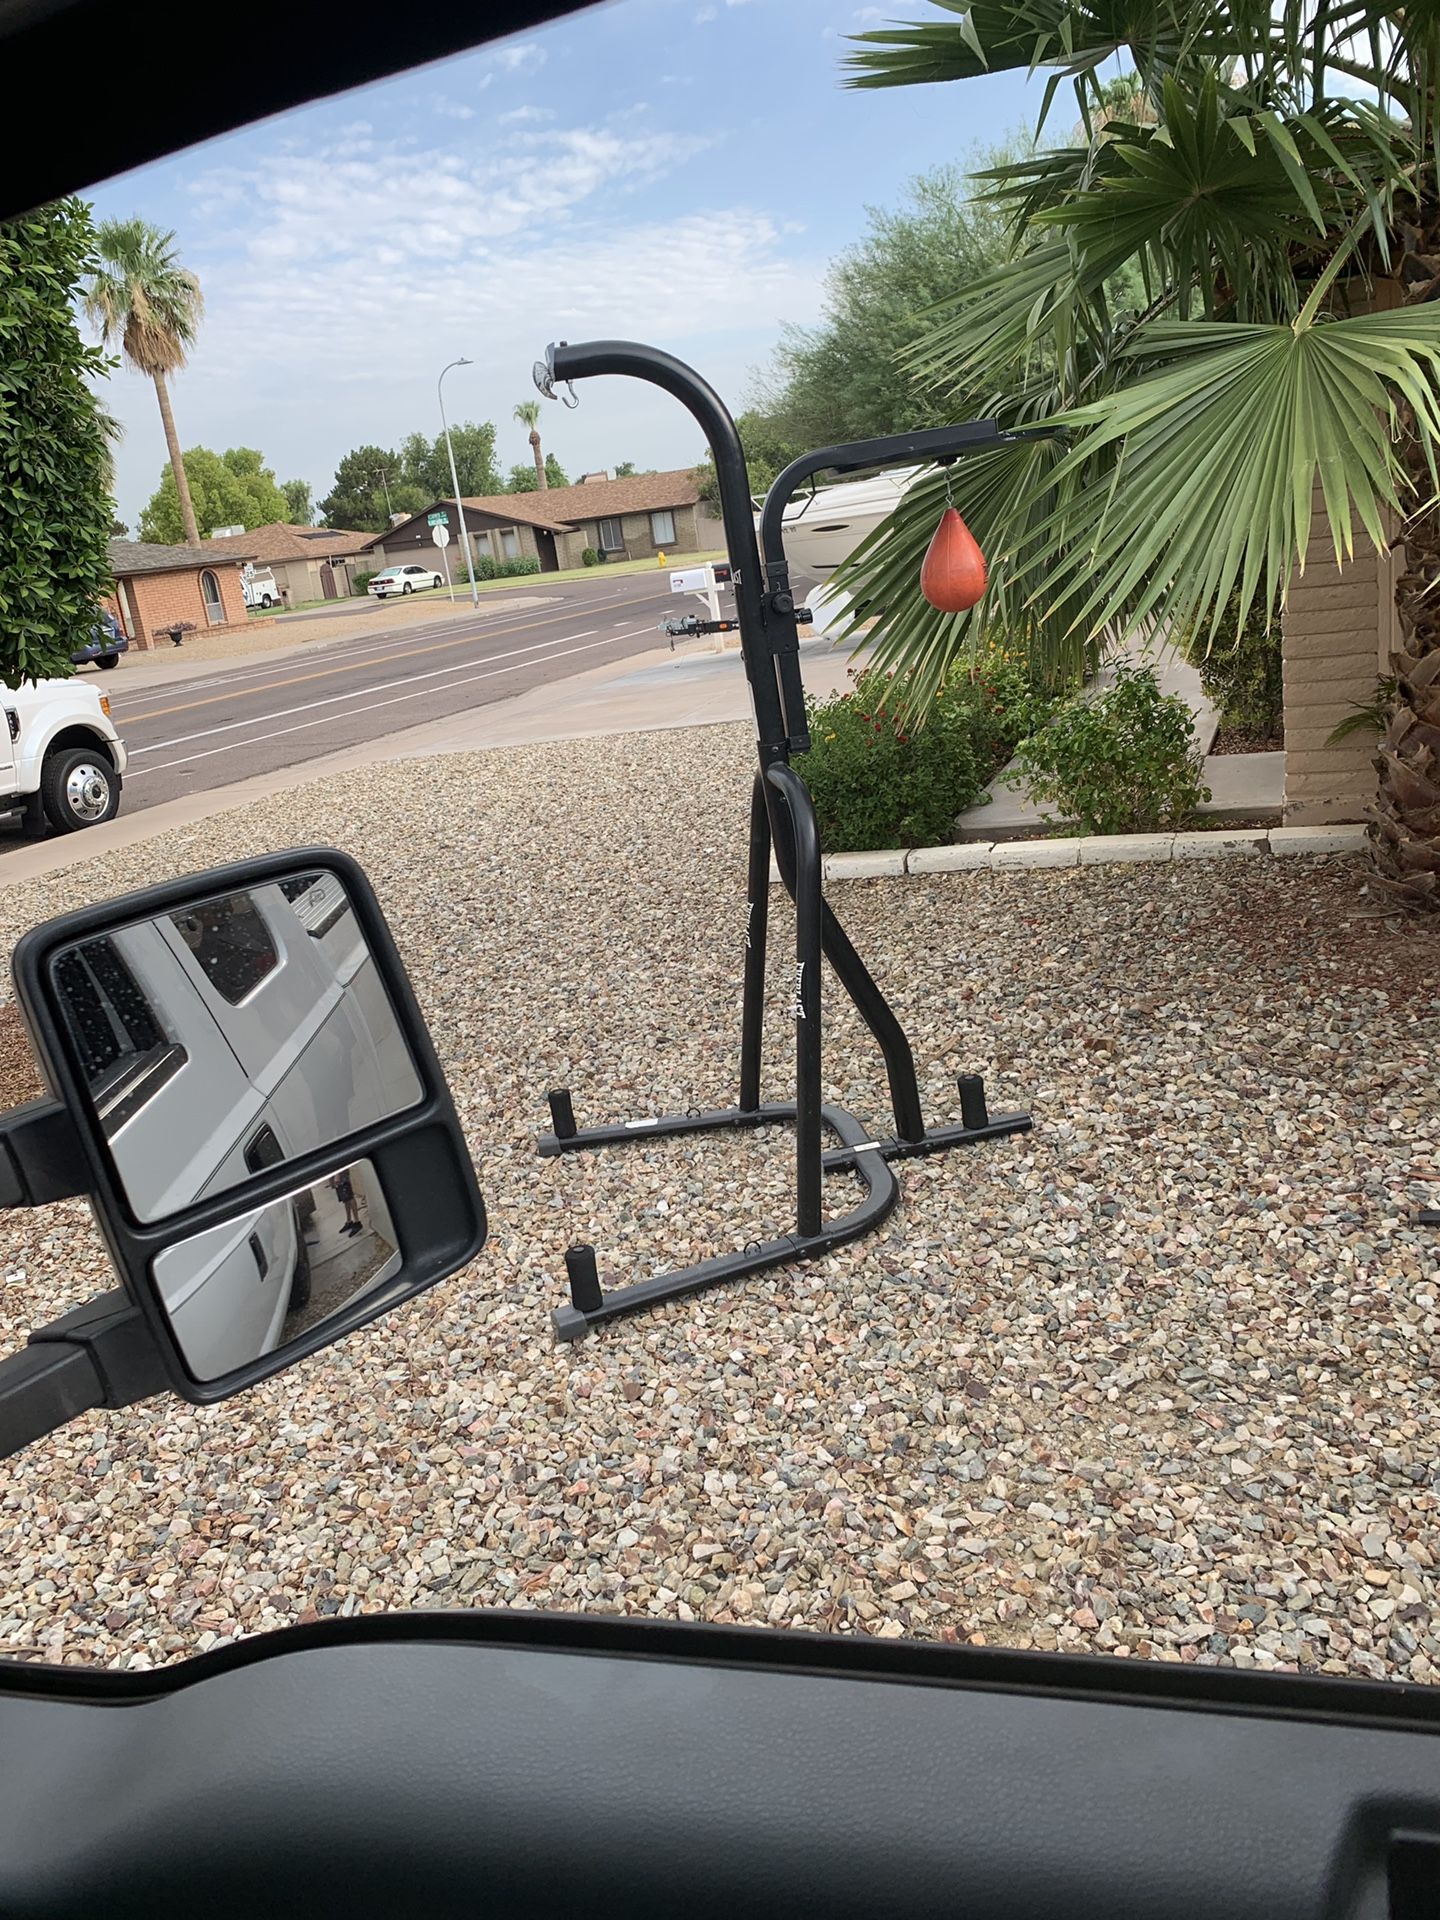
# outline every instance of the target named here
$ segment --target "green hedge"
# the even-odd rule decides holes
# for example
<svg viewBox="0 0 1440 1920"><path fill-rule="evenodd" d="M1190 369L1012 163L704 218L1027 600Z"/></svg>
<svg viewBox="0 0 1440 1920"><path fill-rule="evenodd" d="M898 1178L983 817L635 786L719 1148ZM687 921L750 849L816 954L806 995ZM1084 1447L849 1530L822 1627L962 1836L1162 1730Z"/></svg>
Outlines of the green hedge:
<svg viewBox="0 0 1440 1920"><path fill-rule="evenodd" d="M497 562L487 554L480 554L475 557L473 576L462 561L458 577L468 581L472 578L477 582L503 578L533 575L541 571L540 562L536 556L525 556Z"/></svg>
<svg viewBox="0 0 1440 1920"><path fill-rule="evenodd" d="M954 840L956 815L976 802L1024 736L1042 721L1050 702L1034 691L1025 663L997 651L951 675L925 710L918 726L895 716L905 709L903 677L873 669L856 673L853 691L823 704L808 704L812 750L795 762L814 798L823 847L830 852L944 844Z"/></svg>
<svg viewBox="0 0 1440 1920"><path fill-rule="evenodd" d="M1193 632L1181 638L1180 651L1199 673L1203 689L1219 713L1224 725L1248 733L1274 738L1283 732L1282 636L1278 619L1267 629L1264 608L1254 605L1237 639L1234 634L1239 601L1232 603L1216 637L1208 644Z"/></svg>

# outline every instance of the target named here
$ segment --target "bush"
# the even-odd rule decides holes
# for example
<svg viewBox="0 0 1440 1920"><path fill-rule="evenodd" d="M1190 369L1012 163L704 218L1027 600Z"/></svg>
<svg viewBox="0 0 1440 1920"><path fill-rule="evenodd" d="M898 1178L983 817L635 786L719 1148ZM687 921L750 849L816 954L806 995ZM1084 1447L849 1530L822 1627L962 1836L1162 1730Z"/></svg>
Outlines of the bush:
<svg viewBox="0 0 1440 1920"><path fill-rule="evenodd" d="M375 570L357 572L353 577L352 594L357 595L363 595L367 593L370 581L375 577Z"/></svg>
<svg viewBox="0 0 1440 1920"><path fill-rule="evenodd" d="M592 567L601 563L602 555L596 548L588 546L583 549L581 557L584 567Z"/></svg>
<svg viewBox="0 0 1440 1920"><path fill-rule="evenodd" d="M1195 743L1193 718L1186 702L1178 695L1163 695L1153 669L1120 666L1113 684L1096 694L1071 697L1055 711L1049 722L1020 743L1014 784L1027 786L1037 802L1054 804L1063 822L1076 824L1086 835L1158 831L1184 826L1209 792L1202 779L1203 763Z"/></svg>
<svg viewBox="0 0 1440 1920"><path fill-rule="evenodd" d="M1048 703L1032 692L1027 669L996 651L973 667L955 671L928 706L919 725L895 717L905 710L905 680L874 668L857 674L853 692L808 708L813 749L796 763L811 789L825 851L860 851L887 847L944 844L953 839L957 814L974 803L1026 733L1040 723Z"/></svg>
<svg viewBox="0 0 1440 1920"><path fill-rule="evenodd" d="M1238 599L1227 610L1227 615L1207 652L1204 634L1190 633L1179 646L1185 658L1198 669L1203 689L1227 727L1268 738L1279 736L1283 731L1282 635L1277 622L1267 633L1263 606L1253 605L1238 639L1234 638Z"/></svg>
<svg viewBox="0 0 1440 1920"><path fill-rule="evenodd" d="M536 574L541 571L538 557L528 556L497 562L488 553L479 553L475 557L472 573L462 560L457 578L479 582L517 576Z"/></svg>

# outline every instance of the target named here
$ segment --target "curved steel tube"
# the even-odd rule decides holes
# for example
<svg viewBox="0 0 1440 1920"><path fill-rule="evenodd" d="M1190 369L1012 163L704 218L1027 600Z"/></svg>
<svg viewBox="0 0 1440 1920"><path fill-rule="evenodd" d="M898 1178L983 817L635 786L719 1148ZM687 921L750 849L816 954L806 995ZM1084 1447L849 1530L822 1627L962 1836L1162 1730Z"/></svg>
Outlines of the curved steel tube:
<svg viewBox="0 0 1440 1920"><path fill-rule="evenodd" d="M683 404L699 424L714 458L728 552L736 577L734 583L744 662L753 695L763 760L785 754L786 731L774 671L765 642L766 625L759 555L744 456L735 422L723 401L700 375L674 356L639 342L603 340L571 345L563 342L547 347L546 358L553 381L573 381L600 375L622 375L644 380L670 393Z"/></svg>

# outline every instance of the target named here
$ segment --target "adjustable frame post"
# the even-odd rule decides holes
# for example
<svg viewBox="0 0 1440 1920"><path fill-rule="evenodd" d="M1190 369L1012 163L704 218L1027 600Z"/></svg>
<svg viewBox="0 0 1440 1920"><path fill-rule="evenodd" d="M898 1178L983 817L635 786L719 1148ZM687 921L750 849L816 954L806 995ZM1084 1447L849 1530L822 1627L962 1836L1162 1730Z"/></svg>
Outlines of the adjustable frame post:
<svg viewBox="0 0 1440 1920"><path fill-rule="evenodd" d="M553 1129L536 1143L542 1157L677 1135L791 1124L796 1140L795 1230L680 1269L606 1288L591 1246L575 1245L565 1255L571 1300L552 1315L557 1336L568 1342L611 1320L829 1250L874 1229L895 1206L899 1190L889 1162L1025 1132L1032 1124L1028 1113L990 1114L979 1075L960 1078L961 1125L926 1129L912 1051L902 1026L823 896L819 831L809 790L788 760L809 747L799 660L798 621L780 534L784 507L804 478L823 469L852 470L889 461L939 459L1013 438L988 421L818 451L787 468L772 487L761 514L762 568L743 455L733 419L716 394L690 367L656 349L630 341L553 346L535 374L541 391L554 398L554 384L604 374L628 374L664 388L691 410L712 449L733 576L742 656L755 710L758 766L751 797L738 1106L578 1128L568 1088L549 1093ZM884 1057L896 1132L876 1139L856 1117L822 1099L822 955L868 1026ZM796 946L790 1009L796 1029L794 1100L765 1103L760 1098L771 851L796 908ZM864 1190L857 1204L827 1223L823 1214L823 1179L828 1171L858 1176ZM838 1137L838 1146L823 1150L824 1130Z"/></svg>

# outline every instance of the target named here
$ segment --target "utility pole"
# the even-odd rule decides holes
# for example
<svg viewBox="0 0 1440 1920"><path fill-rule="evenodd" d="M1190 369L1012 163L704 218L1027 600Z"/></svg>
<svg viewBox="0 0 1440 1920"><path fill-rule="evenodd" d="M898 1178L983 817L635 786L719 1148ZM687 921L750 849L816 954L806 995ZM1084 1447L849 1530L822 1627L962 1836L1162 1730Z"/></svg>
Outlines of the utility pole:
<svg viewBox="0 0 1440 1920"><path fill-rule="evenodd" d="M478 608L478 593L473 556L464 510L459 491L453 448L443 403L443 381L445 374L454 367L473 364L468 358L461 357L443 368L437 382L437 391L458 517L460 524L460 535L470 580L472 605Z"/></svg>

